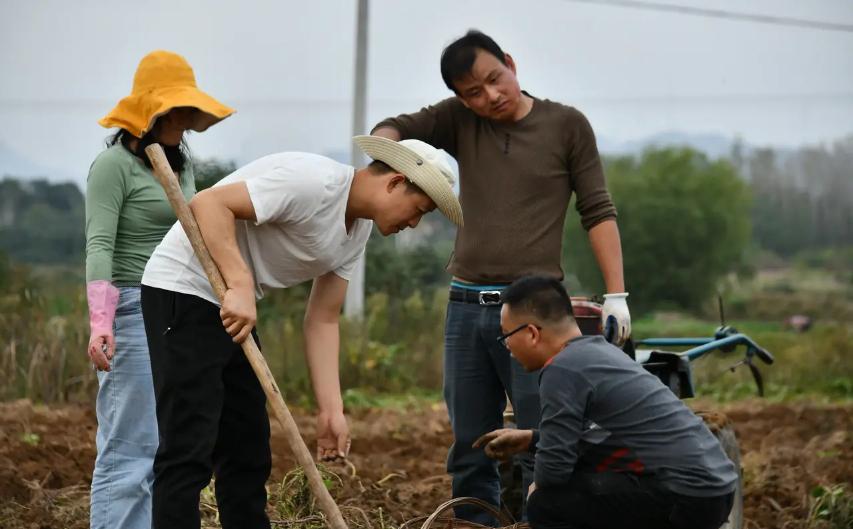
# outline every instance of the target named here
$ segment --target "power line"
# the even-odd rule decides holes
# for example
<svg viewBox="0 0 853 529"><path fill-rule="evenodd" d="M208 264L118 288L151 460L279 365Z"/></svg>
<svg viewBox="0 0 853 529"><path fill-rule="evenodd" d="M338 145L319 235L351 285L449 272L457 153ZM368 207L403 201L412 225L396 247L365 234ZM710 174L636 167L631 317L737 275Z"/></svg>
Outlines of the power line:
<svg viewBox="0 0 853 529"><path fill-rule="evenodd" d="M853 24L844 24L787 17L780 17L761 14L741 13L722 10L673 5L664 3L633 0L563 0L573 2L595 4L606 4L614 6L655 11L661 11L695 16L710 17L755 22L769 24L848 32L853 32Z"/></svg>

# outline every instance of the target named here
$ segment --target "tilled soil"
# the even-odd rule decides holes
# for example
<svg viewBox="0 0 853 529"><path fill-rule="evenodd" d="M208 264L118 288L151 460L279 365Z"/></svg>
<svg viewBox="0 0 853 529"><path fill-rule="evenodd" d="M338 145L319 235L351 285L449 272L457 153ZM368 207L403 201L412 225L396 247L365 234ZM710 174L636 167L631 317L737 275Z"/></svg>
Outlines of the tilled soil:
<svg viewBox="0 0 853 529"><path fill-rule="evenodd" d="M733 421L740 445L745 479L746 529L806 529L811 502L810 493L818 485L830 486L845 485L849 495L853 478L853 404L826 405L805 403L777 404L751 400L723 406L702 402L693 404L698 409L719 408ZM429 513L450 496L450 481L443 463L452 437L444 405L424 405L416 409L363 409L350 414L353 442L350 464L329 468L341 477L333 492L351 526L390 527ZM38 407L25 400L0 404L0 527L11 529L64 528L75 529L88 527L88 492L95 453L95 417L91 407L73 406ZM283 436L273 425L273 472L269 488L273 492L294 464ZM293 410L303 436L310 441L314 436L313 417L304 411ZM291 527L297 524L284 522L280 506L270 505L270 514L277 527ZM205 509L205 525L215 527L215 509L210 506Z"/></svg>

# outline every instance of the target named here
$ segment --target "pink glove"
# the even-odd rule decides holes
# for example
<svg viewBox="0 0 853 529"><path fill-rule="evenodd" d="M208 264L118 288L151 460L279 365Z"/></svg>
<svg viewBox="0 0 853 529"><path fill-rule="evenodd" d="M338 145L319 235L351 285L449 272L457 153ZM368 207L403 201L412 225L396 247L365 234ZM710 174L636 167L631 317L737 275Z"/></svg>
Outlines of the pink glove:
<svg viewBox="0 0 853 529"><path fill-rule="evenodd" d="M87 282L87 294L90 322L90 337L88 347L88 354L97 370L110 371L110 362L114 354L114 345L113 324L119 297L119 290L107 280L99 280Z"/></svg>

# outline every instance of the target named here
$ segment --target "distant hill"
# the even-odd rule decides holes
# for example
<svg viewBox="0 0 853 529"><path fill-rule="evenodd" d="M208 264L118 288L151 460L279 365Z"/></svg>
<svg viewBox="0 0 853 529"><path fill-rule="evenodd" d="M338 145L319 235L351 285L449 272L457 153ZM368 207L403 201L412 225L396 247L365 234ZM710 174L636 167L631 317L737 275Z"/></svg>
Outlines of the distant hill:
<svg viewBox="0 0 853 529"><path fill-rule="evenodd" d="M644 150L650 147L687 146L704 153L711 158L729 157L737 139L718 134L694 134L677 131L667 131L637 140L625 141L612 140L604 136L598 138L599 150L606 155L638 155ZM43 178L52 182L75 181L83 185L80 177L75 172L60 168L47 167L22 155L6 144L0 143L0 177L9 176L20 178L25 180ZM350 155L348 150L330 150L322 153L342 163L350 163ZM741 142L742 154L747 154L757 147ZM233 161L239 166L252 161L238 156ZM785 149L773 148L780 154L786 152ZM79 168L73 169L78 172Z"/></svg>
<svg viewBox="0 0 853 529"><path fill-rule="evenodd" d="M675 131L669 131L656 134L652 136L638 140L624 142L607 140L607 138L599 138L599 148L602 153L614 155L635 155L650 147L667 147L671 146L678 147L686 146L704 153L711 158L729 157L736 142L734 138L713 134L692 134Z"/></svg>
<svg viewBox="0 0 853 529"><path fill-rule="evenodd" d="M600 144L606 164L613 155L637 156L650 147L685 146L703 152L711 158L730 157L734 145L738 146L740 156L733 160L734 167L750 186L754 201L752 216L754 240L761 246L784 256L793 255L801 250L853 244L853 177L853 136L830 145L784 150L761 148L744 144L718 135L694 135L671 132L653 136L643 141L616 143L601 139ZM0 251L21 262L54 264L81 264L84 259L84 201L82 188L74 182L55 183L57 178L36 178L44 170L0 144ZM411 249L423 245L443 244L453 239L456 230L442 215L434 214L424 218L419 229L405 232L392 239L397 249ZM194 163L198 189L208 187L235 169L234 163L200 158ZM340 151L331 151L327 155L347 163L348 154ZM3 177L13 166L18 173L13 177Z"/></svg>

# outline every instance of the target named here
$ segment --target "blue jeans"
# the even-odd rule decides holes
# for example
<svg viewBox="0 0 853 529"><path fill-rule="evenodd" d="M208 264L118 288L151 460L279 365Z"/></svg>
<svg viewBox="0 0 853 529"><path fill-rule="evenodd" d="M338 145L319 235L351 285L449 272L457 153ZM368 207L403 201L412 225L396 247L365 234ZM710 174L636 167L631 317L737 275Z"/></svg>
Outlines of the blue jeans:
<svg viewBox="0 0 853 529"><path fill-rule="evenodd" d="M538 372L528 373L496 339L500 334L500 306L483 306L473 303L451 301L448 305L445 328L444 392L455 440L448 454L447 469L452 476L452 497L473 496L486 501L496 506L500 506L500 481L497 462L487 457L482 448L474 449L470 446L481 435L503 426L503 413L508 395L512 403L518 428L525 429L535 428L539 421ZM455 516L486 525L494 525L495 519L476 508L462 507L456 510ZM533 479L533 456L526 454L520 457L525 495L527 488Z"/></svg>
<svg viewBox="0 0 853 529"><path fill-rule="evenodd" d="M98 425L96 440L97 456L92 480L90 522L91 529L151 529L151 494L153 479L153 461L158 445L158 435L150 360L141 309L139 287L121 287L114 325L116 349L110 372L98 372L99 389L96 406Z"/></svg>

